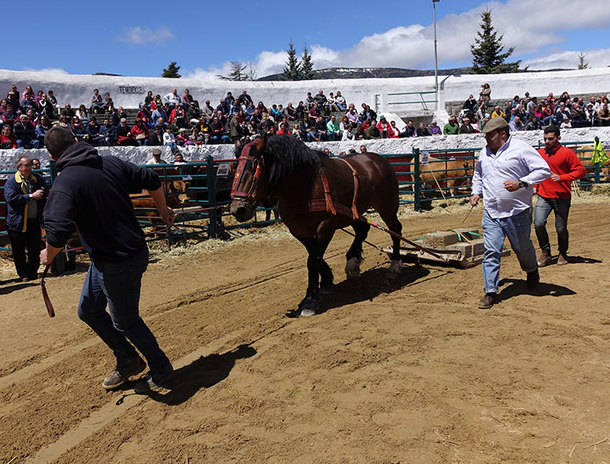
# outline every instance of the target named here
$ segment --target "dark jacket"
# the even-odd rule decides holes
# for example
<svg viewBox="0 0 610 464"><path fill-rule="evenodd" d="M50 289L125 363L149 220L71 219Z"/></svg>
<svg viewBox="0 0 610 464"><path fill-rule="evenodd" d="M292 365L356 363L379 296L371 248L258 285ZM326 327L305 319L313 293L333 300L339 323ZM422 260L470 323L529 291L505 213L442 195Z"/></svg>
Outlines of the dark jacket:
<svg viewBox="0 0 610 464"><path fill-rule="evenodd" d="M133 164L112 156L100 157L96 149L82 141L69 147L61 156L57 163L57 168L60 173L52 186L45 210L45 226L48 243L55 247L62 247L73 232L76 225L83 245L95 263L122 261L136 254L146 246L144 235L136 219L129 194L138 193L143 189L154 190L160 187L159 177L153 170L138 167Z"/></svg>
<svg viewBox="0 0 610 464"><path fill-rule="evenodd" d="M4 194L7 204L6 221L7 229L12 231L25 232L24 227L24 219L26 212L26 206L30 200L29 195L39 189L45 189L46 185L42 177L37 174L32 173L32 177L29 183L29 188L24 189L29 193L24 193L21 180L21 177L17 171L16 175L11 175L4 185ZM38 218L42 223L42 214L45 200L38 200Z"/></svg>

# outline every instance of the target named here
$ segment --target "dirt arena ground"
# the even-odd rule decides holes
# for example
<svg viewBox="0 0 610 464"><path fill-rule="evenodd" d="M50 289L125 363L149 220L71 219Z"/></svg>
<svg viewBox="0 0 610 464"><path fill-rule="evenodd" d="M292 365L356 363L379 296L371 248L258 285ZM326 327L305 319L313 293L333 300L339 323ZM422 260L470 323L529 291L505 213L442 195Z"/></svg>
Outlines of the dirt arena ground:
<svg viewBox="0 0 610 464"><path fill-rule="evenodd" d="M10 263L5 262L0 275L0 348L4 358L0 366L0 463L355 463L610 463L610 315L608 307L610 206L605 198L574 200L570 223L572 264L562 267L554 265L541 269L542 284L536 293L526 293L515 256L503 258L501 303L488 312L476 309L483 288L480 266L465 270L428 264L405 266L398 280L388 280L386 257L373 248L365 248L364 274L358 281L344 281L344 254L352 237L338 232L326 255L336 277L336 294L323 301L327 312L311 318L295 319L287 316L305 294L305 250L278 225L229 242L206 241L187 252L156 253L143 280L141 312L179 371L180 387L164 394L136 395L130 386L109 394L100 387L101 379L114 367L112 356L75 314L84 272L49 279L47 286L57 312L55 320L47 317L37 284L14 282ZM463 204L444 211L402 216L406 236L416 237L425 232L460 227L469 207ZM384 246L390 242L382 232L372 231L369 239ZM480 207L469 216L464 226L478 226Z"/></svg>

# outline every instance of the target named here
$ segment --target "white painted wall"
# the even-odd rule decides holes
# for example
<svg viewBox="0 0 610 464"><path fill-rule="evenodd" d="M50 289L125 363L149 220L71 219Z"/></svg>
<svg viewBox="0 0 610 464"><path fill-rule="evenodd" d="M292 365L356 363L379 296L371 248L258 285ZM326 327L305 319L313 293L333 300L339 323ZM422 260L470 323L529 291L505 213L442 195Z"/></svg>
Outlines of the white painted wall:
<svg viewBox="0 0 610 464"><path fill-rule="evenodd" d="M98 88L102 94L109 91L117 107L136 108L143 99L147 90L152 90L154 94L167 95L175 86L181 96L184 88L189 88L192 95L202 103L208 98L215 107L228 90L237 95L245 88L256 102L263 101L267 106L276 103L285 105L289 102L297 103L305 98L308 90L314 94L321 88L326 94L340 90L348 102L354 102L358 107L364 102L373 105L378 94L384 105L391 101L398 101L401 97L389 97L387 93L434 90L434 77L353 79L302 81L248 82L208 81L181 78L177 79L137 77L126 76L122 77L83 75L72 75L56 72L14 71L0 69L0 97L5 97L12 83L22 92L27 84L32 85L34 91L52 89L61 105L69 103L73 106L89 102L94 88ZM551 91L558 95L565 90L571 94L586 93L610 93L610 68L597 68L593 69L553 72L525 73L490 75L465 75L448 78L439 96L440 102L465 100L471 92L477 97L483 82L491 83L492 99L503 98L509 99L516 95L522 95L528 90L532 96L545 96ZM405 111L421 110L421 105L408 105L397 107L381 106L380 111L390 111L401 114ZM434 95L427 95L426 99L434 99ZM418 96L410 96L409 99L417 100Z"/></svg>

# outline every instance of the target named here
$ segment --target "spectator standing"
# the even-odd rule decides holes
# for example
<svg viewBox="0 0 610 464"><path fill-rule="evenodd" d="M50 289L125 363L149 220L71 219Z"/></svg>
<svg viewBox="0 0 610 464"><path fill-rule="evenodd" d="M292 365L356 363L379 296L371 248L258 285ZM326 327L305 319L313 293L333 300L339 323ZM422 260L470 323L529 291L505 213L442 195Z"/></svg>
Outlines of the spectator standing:
<svg viewBox="0 0 610 464"><path fill-rule="evenodd" d="M32 162L29 158L24 156L17 161L17 172L7 180L4 186L4 193L7 208L6 221L16 271L22 281L36 280L40 262L39 258L41 238L42 214L44 206L45 184L41 176L32 172Z"/></svg>
<svg viewBox="0 0 610 464"><path fill-rule="evenodd" d="M489 83L485 83L481 86L481 90L479 94L479 101L481 102L486 106L488 105L491 99L491 89Z"/></svg>
<svg viewBox="0 0 610 464"><path fill-rule="evenodd" d="M147 161L146 164L149 165L168 164L161 157L161 150L158 148L153 148L152 151L152 158Z"/></svg>
<svg viewBox="0 0 610 464"><path fill-rule="evenodd" d="M522 270L527 273L527 286L531 291L537 286L539 279L535 250L530 238L533 185L542 182L551 175L550 169L539 153L526 143L510 136L508 124L504 118L493 118L483 129L487 145L480 153L473 176L471 203L475 207L481 197L485 200L482 222L485 251L482 266L485 294L479 303L479 309L490 309L497 301L501 255L505 237L509 239L511 246L518 258Z"/></svg>
<svg viewBox="0 0 610 464"><path fill-rule="evenodd" d="M157 174L149 169L141 168L112 156L101 157L94 148L85 143L76 143L69 131L56 126L47 133L45 144L60 174L53 183L45 211L45 225L47 236L46 249L41 252L42 264L50 264L64 245L76 226L91 258L91 263L84 283L78 308L78 316L92 328L116 356L116 369L104 379L102 385L106 390L114 389L145 369L145 364L134 348L138 349L148 362L150 373L140 387L149 390L165 385L174 370L171 363L159 346L154 336L139 315L139 301L142 276L148 264L148 250L144 235L138 224L129 195L147 188L163 222L171 226L175 214L166 205L164 193Z"/></svg>
<svg viewBox="0 0 610 464"><path fill-rule="evenodd" d="M569 211L571 203L571 183L585 176L586 172L584 167L574 151L560 144L560 129L556 126L549 126L544 129L545 147L538 150L543 159L547 162L552 173L550 177L539 184L537 191L538 196L534 213L534 220L535 230L541 252L538 258L538 266L545 266L551 263L551 252L548 235L546 229L546 222L551 210L555 216L555 228L557 233L559 253L557 264L562 265L568 264L567 252L569 235L567 227Z"/></svg>

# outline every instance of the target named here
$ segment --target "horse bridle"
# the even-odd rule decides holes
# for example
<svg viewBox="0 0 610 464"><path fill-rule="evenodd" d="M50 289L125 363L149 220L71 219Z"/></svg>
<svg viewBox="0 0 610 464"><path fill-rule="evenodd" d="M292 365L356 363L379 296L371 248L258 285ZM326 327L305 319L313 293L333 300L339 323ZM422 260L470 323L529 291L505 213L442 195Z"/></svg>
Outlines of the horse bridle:
<svg viewBox="0 0 610 464"><path fill-rule="evenodd" d="M264 167L264 160L262 155L255 156L250 154L255 142L251 142L245 146L240 157L239 157L235 175L233 181L231 197L234 199L243 200L250 204L255 204L256 202L255 194L257 185L261 174L262 167ZM246 172L250 170L254 171L253 180L248 190L240 190L245 171Z"/></svg>

